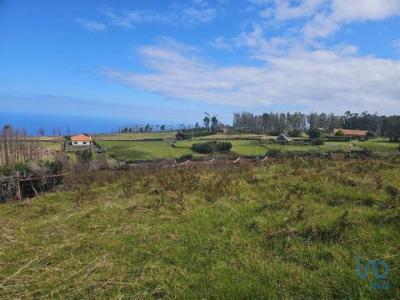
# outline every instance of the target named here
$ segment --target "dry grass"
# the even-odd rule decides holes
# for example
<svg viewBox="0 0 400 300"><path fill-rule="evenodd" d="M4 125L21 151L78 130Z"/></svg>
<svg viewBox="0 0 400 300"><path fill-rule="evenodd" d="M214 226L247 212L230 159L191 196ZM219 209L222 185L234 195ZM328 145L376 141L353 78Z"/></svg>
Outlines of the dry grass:
<svg viewBox="0 0 400 300"><path fill-rule="evenodd" d="M0 206L0 298L192 298L199 299L268 298L303 299L316 298L381 299L396 298L400 293L399 249L400 209L400 161L367 160L337 161L298 159L273 162L266 166L257 168L200 166L190 168L142 169L134 171L110 171L82 174L69 180L64 191L50 193L23 203L8 204ZM374 290L369 287L369 281L357 278L354 268L358 256L368 259L383 259L390 265L389 290Z"/></svg>

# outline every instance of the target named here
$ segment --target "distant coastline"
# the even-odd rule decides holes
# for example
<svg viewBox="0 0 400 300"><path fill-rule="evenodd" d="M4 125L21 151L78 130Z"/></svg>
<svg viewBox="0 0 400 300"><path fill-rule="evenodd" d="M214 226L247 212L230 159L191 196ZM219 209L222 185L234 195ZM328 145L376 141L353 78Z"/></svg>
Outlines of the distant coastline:
<svg viewBox="0 0 400 300"><path fill-rule="evenodd" d="M147 124L160 124L164 122L154 122L143 120L132 120L114 119L90 117L66 116L56 115L21 113L0 112L0 126L2 127L8 123L17 129L25 129L28 135L38 135L38 131L41 127L45 131L46 135L53 135L54 131L60 131L64 135L84 132L92 134L107 133L111 133L118 132L119 127ZM167 125L177 127L178 124L163 123Z"/></svg>

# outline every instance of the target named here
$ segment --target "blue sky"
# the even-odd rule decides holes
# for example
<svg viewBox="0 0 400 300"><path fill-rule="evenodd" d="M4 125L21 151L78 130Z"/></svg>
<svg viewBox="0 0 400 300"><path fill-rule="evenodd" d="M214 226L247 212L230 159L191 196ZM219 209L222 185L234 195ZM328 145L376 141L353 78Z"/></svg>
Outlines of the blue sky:
<svg viewBox="0 0 400 300"><path fill-rule="evenodd" d="M383 114L399 114L400 88L400 0L261 0L115 1L27 1L0 0L0 114L29 114L32 118L48 116L74 120L81 117L108 119L120 123L162 122L167 123L192 123L201 119L204 111L217 114L223 121L230 122L234 111L249 111L257 113L265 111L320 111L342 113L347 110L377 112Z"/></svg>

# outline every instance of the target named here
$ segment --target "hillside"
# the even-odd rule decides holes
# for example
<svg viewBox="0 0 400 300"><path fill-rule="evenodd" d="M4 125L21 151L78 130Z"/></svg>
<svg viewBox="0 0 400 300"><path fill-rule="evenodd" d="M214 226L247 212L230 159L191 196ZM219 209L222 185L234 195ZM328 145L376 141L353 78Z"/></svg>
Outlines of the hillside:
<svg viewBox="0 0 400 300"><path fill-rule="evenodd" d="M230 167L211 167L173 168L157 170L148 168L127 171L107 171L78 175L68 178L63 189L20 203L0 205L0 298L186 298L209 299L258 298L349 298L354 299L369 298L384 299L397 297L400 293L399 248L400 210L400 161L364 160L335 161L299 159L273 162L256 168ZM358 256L368 260L383 259L390 267L387 289L371 289L373 274L365 281L357 276L355 269Z"/></svg>

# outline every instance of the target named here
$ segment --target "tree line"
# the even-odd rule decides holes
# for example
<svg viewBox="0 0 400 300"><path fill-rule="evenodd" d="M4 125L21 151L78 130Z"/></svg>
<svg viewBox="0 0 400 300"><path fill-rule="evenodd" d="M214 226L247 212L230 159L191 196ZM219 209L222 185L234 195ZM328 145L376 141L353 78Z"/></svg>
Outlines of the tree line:
<svg viewBox="0 0 400 300"><path fill-rule="evenodd" d="M298 112L292 113L265 113L258 115L247 112L235 113L233 117L233 125L234 129L249 132L258 132L267 133L273 135L277 135L284 133L293 136L299 136L308 130L314 128L319 128L326 131L333 131L334 128L353 129L367 130L373 132L378 136L387 137L393 140L400 140L400 116L381 116L377 114L371 114L367 112L363 112L360 114L347 111L342 115L338 115L322 113L314 113L306 114Z"/></svg>

